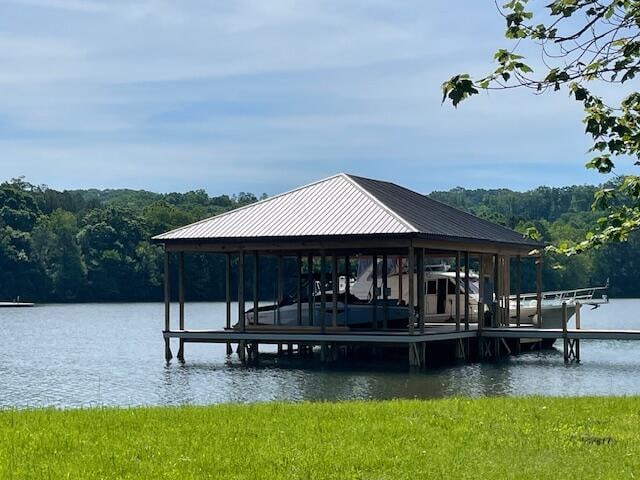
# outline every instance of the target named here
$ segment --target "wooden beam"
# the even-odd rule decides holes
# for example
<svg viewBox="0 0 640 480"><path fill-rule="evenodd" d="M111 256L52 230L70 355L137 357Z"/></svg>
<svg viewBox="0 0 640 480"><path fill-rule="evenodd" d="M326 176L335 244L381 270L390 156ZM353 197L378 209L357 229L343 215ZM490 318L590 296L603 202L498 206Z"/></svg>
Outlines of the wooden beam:
<svg viewBox="0 0 640 480"><path fill-rule="evenodd" d="M338 303L339 288L338 271L338 258L334 252L332 252L332 261L331 265L332 279L332 326L337 327Z"/></svg>
<svg viewBox="0 0 640 480"><path fill-rule="evenodd" d="M283 301L283 287L284 265L283 257L281 254L277 256L277 300L276 311L277 313L276 324L279 325L281 324L281 314L280 307Z"/></svg>
<svg viewBox="0 0 640 480"><path fill-rule="evenodd" d="M403 288L404 265L404 256L398 256L398 298L400 305L404 301Z"/></svg>
<svg viewBox="0 0 640 480"><path fill-rule="evenodd" d="M179 308L179 329L184 331L185 327L185 311L184 288L184 252L179 252L178 257L178 286ZM179 344L179 348L177 357L179 361L184 361L184 341L180 340Z"/></svg>
<svg viewBox="0 0 640 480"><path fill-rule="evenodd" d="M479 257L479 289L478 316L478 330L481 331L483 327L484 319L484 286L485 282L484 273L484 256L482 253Z"/></svg>
<svg viewBox="0 0 640 480"><path fill-rule="evenodd" d="M516 259L516 323L517 327L520 327L521 319L520 321L521 309L521 256L517 254Z"/></svg>
<svg viewBox="0 0 640 480"><path fill-rule="evenodd" d="M414 308L415 302L414 282L415 262L415 255L414 248L412 243L410 243L407 260L408 266L408 286L409 290L408 295L409 319L409 333L413 334L414 332L415 312Z"/></svg>
<svg viewBox="0 0 640 480"><path fill-rule="evenodd" d="M464 252L465 270L465 286L464 305L465 313L464 311L465 321L465 331L468 331L470 327L470 314L469 295L470 281L469 277L470 275L469 256L469 252Z"/></svg>
<svg viewBox="0 0 640 480"><path fill-rule="evenodd" d="M321 333L325 333L326 327L326 254L324 250L321 253L321 262L320 283L321 305L320 309Z"/></svg>
<svg viewBox="0 0 640 480"><path fill-rule="evenodd" d="M225 276L225 287L226 309L226 328L229 329L231 328L231 255L226 253L225 258L226 269Z"/></svg>
<svg viewBox="0 0 640 480"><path fill-rule="evenodd" d="M278 240L259 242L251 242L243 241L223 243L201 241L167 242L164 247L169 251L230 252L235 252L241 250L257 250L265 252L312 250L317 254L322 249L332 249L345 254L349 251L357 250L364 254L375 252L379 254L386 248L389 254L402 252L406 247L407 238L390 238L386 237L370 238L354 238L346 237L342 239L308 240ZM528 255L536 246L497 244L492 242L428 240L419 238L412 240L414 247L421 247L429 250L434 253L439 250L443 252L454 252L458 250L476 253L523 255Z"/></svg>
<svg viewBox="0 0 640 480"><path fill-rule="evenodd" d="M461 253L459 250L456 254L456 260L455 295L455 313L456 331L460 330L461 319L460 310L460 280L461 276L460 273Z"/></svg>
<svg viewBox="0 0 640 480"><path fill-rule="evenodd" d="M170 331L170 254L167 250L165 253L164 266L164 295L165 317L165 331ZM170 342L169 338L165 337L165 358L168 363L172 359L172 355L170 347Z"/></svg>
<svg viewBox="0 0 640 480"><path fill-rule="evenodd" d="M184 303L184 252L180 252L178 256L179 261L178 263L179 285L178 283L179 295L179 329L184 330L185 311L184 308L185 307Z"/></svg>
<svg viewBox="0 0 640 480"><path fill-rule="evenodd" d="M348 305L349 305L350 285L350 266L351 260L349 255L345 255L345 278L346 276L344 303L344 326L348 325L349 310Z"/></svg>
<svg viewBox="0 0 640 480"><path fill-rule="evenodd" d="M384 330L388 329L389 312L388 308L388 257L385 253L382 257L382 285L383 307L383 328Z"/></svg>
<svg viewBox="0 0 640 480"><path fill-rule="evenodd" d="M252 286L253 294L253 301L254 325L258 325L259 307L259 265L260 259L258 251L254 251L253 258Z"/></svg>
<svg viewBox="0 0 640 480"><path fill-rule="evenodd" d="M395 238L381 237L369 238L345 238L341 240L330 238L323 240L280 240L255 242L243 241L223 243L200 241L168 242L164 244L168 251L235 252L241 250L251 251L258 250L262 253L274 254L278 252L291 252L302 251L313 252L314 256L319 256L321 250L335 250L342 254L355 251L365 254L377 253L387 249L387 253L404 251L407 243L407 238Z"/></svg>
<svg viewBox="0 0 640 480"><path fill-rule="evenodd" d="M511 256L505 256L504 281L505 308L505 326L511 326L510 313L510 291L511 285L510 278Z"/></svg>
<svg viewBox="0 0 640 480"><path fill-rule="evenodd" d="M256 250L253 254L253 280L251 290L253 290L253 324L258 326L258 320L260 305L260 297L259 293L260 289L260 255Z"/></svg>
<svg viewBox="0 0 640 480"><path fill-rule="evenodd" d="M225 326L227 330L231 330L231 254L227 253L225 256L225 290L226 312L226 319ZM231 343L227 341L226 347L226 351L227 355L231 355L233 352Z"/></svg>
<svg viewBox="0 0 640 480"><path fill-rule="evenodd" d="M296 258L297 262L297 282L296 287L297 309L297 322L298 326L302 326L302 257L300 253L298 253Z"/></svg>
<svg viewBox="0 0 640 480"><path fill-rule="evenodd" d="M501 290L502 284L502 279L501 256L496 254L497 255L493 255L494 264L493 265L493 271L494 293L496 301L495 304L495 310L494 314L492 318L492 322L491 326L496 327L503 324L502 319L502 313L503 311L501 306L502 302L502 294Z"/></svg>
<svg viewBox="0 0 640 480"><path fill-rule="evenodd" d="M239 251L238 268L238 320L240 327L241 332L245 332L246 330L245 306L244 293L244 274L245 254L244 250Z"/></svg>
<svg viewBox="0 0 640 480"><path fill-rule="evenodd" d="M417 251L416 273L417 277L417 283L416 287L417 293L417 302L419 315L419 327L420 333L424 333L426 316L425 295L425 257L423 248L418 248Z"/></svg>
<svg viewBox="0 0 640 480"><path fill-rule="evenodd" d="M309 325L312 326L314 325L314 292L315 282L313 272L313 256L308 254L307 259L307 263L308 293L308 311Z"/></svg>
<svg viewBox="0 0 640 480"><path fill-rule="evenodd" d="M372 312L372 326L375 331L378 325L377 311L378 301L378 259L377 255L372 255L372 303L373 307Z"/></svg>

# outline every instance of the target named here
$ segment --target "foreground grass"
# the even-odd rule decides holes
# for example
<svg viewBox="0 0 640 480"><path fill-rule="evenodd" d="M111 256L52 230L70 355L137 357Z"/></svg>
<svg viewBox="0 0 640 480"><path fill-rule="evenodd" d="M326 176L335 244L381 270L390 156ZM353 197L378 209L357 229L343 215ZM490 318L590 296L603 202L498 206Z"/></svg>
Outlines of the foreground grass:
<svg viewBox="0 0 640 480"><path fill-rule="evenodd" d="M0 411L0 479L67 479L132 478L138 479L245 478L257 479L278 478L338 479L497 478L631 478L640 475L640 398L594 398L561 399L539 398L506 398L373 402L234 405L203 407L119 409Z"/></svg>

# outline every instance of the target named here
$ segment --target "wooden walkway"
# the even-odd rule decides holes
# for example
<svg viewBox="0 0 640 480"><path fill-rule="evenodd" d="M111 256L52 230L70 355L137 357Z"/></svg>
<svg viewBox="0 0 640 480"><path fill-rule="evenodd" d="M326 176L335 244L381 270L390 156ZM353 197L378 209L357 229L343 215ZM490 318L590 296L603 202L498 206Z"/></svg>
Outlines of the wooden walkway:
<svg viewBox="0 0 640 480"><path fill-rule="evenodd" d="M478 336L476 325L470 326L469 330L456 331L454 325L439 324L427 327L424 334L418 333L410 334L406 331L370 331L334 330L327 328L325 333L321 333L319 329L313 329L313 331L305 331L301 329L248 329L244 333L234 329L224 330L176 330L163 332L165 338L178 338L186 342L222 343L244 341L254 341L267 344L292 343L299 343L320 344L326 342L344 343L399 344L419 343L470 338L474 338Z"/></svg>
<svg viewBox="0 0 640 480"><path fill-rule="evenodd" d="M506 342L515 342L516 352L520 351L519 345L528 341L563 340L565 362L580 361L580 340L640 340L640 330L615 329L542 329L529 325L478 329L478 324L470 324L468 330L449 323L426 325L424 333L417 331L412 334L407 331L350 330L344 327L327 327L323 334L318 327L288 327L264 326L249 328L244 332L232 328L217 330L174 330L162 332L166 341L172 338L180 340L181 346L185 343L227 343L227 353L232 352L230 344L238 344L238 351L243 353L241 358L245 358L246 345L253 345L255 355L259 344L274 344L279 346L296 344L308 348L319 345L324 349L328 345L370 345L409 346L411 365L423 365L427 345L436 342L454 342L456 346L456 358L469 360L471 340L477 347L480 359L498 358L504 349L510 355L515 344ZM178 358L183 358L181 349Z"/></svg>
<svg viewBox="0 0 640 480"><path fill-rule="evenodd" d="M640 340L640 330L618 330L596 329L567 329L566 332L561 329L544 329L519 327L507 327L503 328L486 328L482 330L481 336L491 338L527 338L560 339L565 338L581 340L583 339L602 340Z"/></svg>

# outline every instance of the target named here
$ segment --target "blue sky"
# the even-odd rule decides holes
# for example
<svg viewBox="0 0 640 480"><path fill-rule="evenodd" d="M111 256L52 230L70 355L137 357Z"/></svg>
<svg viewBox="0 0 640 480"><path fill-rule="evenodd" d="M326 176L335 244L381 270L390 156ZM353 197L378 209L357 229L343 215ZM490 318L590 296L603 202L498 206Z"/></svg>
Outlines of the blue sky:
<svg viewBox="0 0 640 480"><path fill-rule="evenodd" d="M483 94L457 109L441 104L440 84L456 72L480 74L490 70L493 51L507 43L502 37L503 25L492 1L457 2L455 10L450 2L355 0L304 1L264 0L213 1L209 0L2 0L0 7L0 166L3 179L23 175L31 182L59 188L141 188L159 191L180 191L203 188L213 194L247 191L273 194L341 171L393 181L423 192L454 187L504 187L522 190L543 184L554 185L601 182L603 177L584 169L589 142L580 123L581 110L564 92L538 97L526 91Z"/></svg>

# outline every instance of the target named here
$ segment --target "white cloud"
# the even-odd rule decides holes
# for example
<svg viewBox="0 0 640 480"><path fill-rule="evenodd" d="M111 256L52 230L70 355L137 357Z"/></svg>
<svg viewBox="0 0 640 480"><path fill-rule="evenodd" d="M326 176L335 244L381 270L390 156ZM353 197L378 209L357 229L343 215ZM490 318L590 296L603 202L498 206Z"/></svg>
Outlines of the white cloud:
<svg viewBox="0 0 640 480"><path fill-rule="evenodd" d="M462 71L482 72L488 69L492 50L501 45L501 21L490 2L475 2L462 12L432 2L269 0L208 1L12 0L3 5L0 20L0 143L3 152L0 165L6 176L24 174L38 181L63 186L129 186L166 189L206 187L212 191L250 189L272 193L341 169L437 186L433 181L471 184L496 179L485 174L500 165L503 177L518 175L518 163L538 162L539 172L528 172L525 184L548 182L551 163L575 164L580 173L586 144L579 123L580 113L565 96L534 97L524 93L480 96L457 110L440 105L440 84L451 74Z"/></svg>

